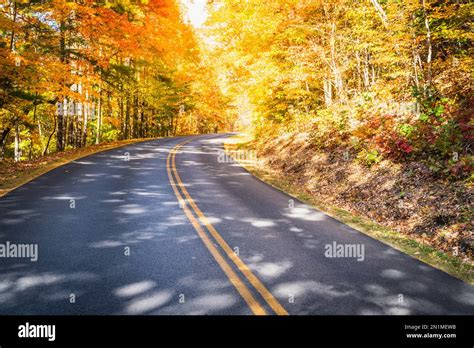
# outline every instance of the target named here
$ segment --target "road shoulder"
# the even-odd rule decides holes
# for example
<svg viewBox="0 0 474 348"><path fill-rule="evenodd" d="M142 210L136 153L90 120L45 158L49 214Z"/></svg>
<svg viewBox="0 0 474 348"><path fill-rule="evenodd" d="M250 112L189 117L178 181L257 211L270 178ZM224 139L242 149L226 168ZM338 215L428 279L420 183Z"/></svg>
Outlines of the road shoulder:
<svg viewBox="0 0 474 348"><path fill-rule="evenodd" d="M0 161L0 197L4 196L10 192L47 173L55 169L78 159L94 154L105 151L122 147L129 145L159 139L157 138L143 138L141 139L133 139L120 141L108 142L77 149L62 152L58 152L29 161L16 162L6 161Z"/></svg>
<svg viewBox="0 0 474 348"><path fill-rule="evenodd" d="M258 160L255 152L251 147L251 140L249 136L240 134L226 139L224 146L227 155L231 157L249 172L262 181L283 192L323 212L337 220L361 232L423 262L428 264L470 284L474 285L474 268L473 264L462 259L444 252L381 224L337 206L328 203L309 193L297 183L296 178L289 177L266 166L262 161Z"/></svg>

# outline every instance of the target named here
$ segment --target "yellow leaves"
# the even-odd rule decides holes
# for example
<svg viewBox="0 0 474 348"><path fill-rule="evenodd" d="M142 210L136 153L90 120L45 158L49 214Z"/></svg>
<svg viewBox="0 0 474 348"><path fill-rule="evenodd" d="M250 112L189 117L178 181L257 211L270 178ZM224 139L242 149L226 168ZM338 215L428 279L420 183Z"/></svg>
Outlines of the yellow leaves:
<svg viewBox="0 0 474 348"><path fill-rule="evenodd" d="M121 127L120 126L120 120L114 117L110 117L106 116L105 118L104 116L104 123L106 123L111 125L117 128Z"/></svg>

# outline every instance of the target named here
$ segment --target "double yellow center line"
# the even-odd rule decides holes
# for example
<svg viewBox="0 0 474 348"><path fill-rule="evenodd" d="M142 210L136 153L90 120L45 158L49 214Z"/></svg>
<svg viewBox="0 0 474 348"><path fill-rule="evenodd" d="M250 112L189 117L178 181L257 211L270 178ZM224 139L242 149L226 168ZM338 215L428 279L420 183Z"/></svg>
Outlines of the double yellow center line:
<svg viewBox="0 0 474 348"><path fill-rule="evenodd" d="M275 313L279 315L288 315L288 313L271 293L251 271L247 265L233 251L196 204L185 187L177 171L175 157L180 148L192 140L192 139L180 143L171 150L167 158L167 170L170 183L182 209L202 240L205 245L231 282L248 305L254 314L259 315L266 315L267 311L255 297L246 285L232 268L226 259L226 257L232 261L238 270L256 290ZM223 252L224 257L214 243L213 240L219 245Z"/></svg>

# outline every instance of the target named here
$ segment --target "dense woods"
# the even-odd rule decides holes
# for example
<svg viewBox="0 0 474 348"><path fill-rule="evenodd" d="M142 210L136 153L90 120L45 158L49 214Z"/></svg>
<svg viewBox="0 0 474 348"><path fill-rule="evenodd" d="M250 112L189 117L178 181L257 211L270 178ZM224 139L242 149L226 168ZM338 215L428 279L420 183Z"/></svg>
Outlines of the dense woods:
<svg viewBox="0 0 474 348"><path fill-rule="evenodd" d="M82 0L78 1L50 0L12 1L0 2L0 116L1 158L13 158L17 161L34 158L52 152L113 140L212 132L228 126L228 122L218 112L216 107L222 97L213 81L212 72L200 58L199 50L191 26L184 23L179 3L173 0L127 1L104 1Z"/></svg>
<svg viewBox="0 0 474 348"><path fill-rule="evenodd" d="M321 1L275 0L270 2L225 0L208 2L209 20L198 36L183 19L182 4L172 0L126 1L60 0L33 0L26 2L8 0L0 4L0 130L2 158L29 159L48 153L110 140L211 132L232 129L235 118L240 118L241 125L252 129L258 138L275 137L283 133L305 134L316 148L330 149L343 147L362 162L371 165L385 158L400 161L414 159L426 161L431 167L457 177L466 177L472 168L473 112L472 79L472 3L468 1L443 1L341 0Z"/></svg>
<svg viewBox="0 0 474 348"><path fill-rule="evenodd" d="M421 160L434 170L459 178L466 178L472 169L473 123L472 64L473 60L472 27L473 3L468 1L393 0L339 0L321 1L277 0L266 2L255 0L240 1L225 0L212 2L208 33L212 37L221 85L240 115L249 115L247 122L251 123L257 138L263 141L285 134L298 134L305 137L314 149L326 150L345 149L349 155L370 166L386 158L396 161Z"/></svg>

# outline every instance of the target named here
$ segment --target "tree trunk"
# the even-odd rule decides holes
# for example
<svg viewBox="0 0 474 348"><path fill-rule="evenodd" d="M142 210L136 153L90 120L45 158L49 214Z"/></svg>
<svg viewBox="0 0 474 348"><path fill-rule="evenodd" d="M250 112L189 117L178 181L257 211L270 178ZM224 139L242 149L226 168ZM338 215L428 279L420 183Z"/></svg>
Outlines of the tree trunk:
<svg viewBox="0 0 474 348"><path fill-rule="evenodd" d="M140 111L140 137L142 138L146 137L144 135L144 124L145 120L144 117L144 113L143 106Z"/></svg>
<svg viewBox="0 0 474 348"><path fill-rule="evenodd" d="M43 134L40 120L38 118L37 122L38 128L38 132L40 140L40 143L42 151L44 151L44 145L43 138Z"/></svg>
<svg viewBox="0 0 474 348"><path fill-rule="evenodd" d="M139 127L138 122L139 122L138 118L139 112L139 102L138 93L136 92L134 96L133 105L133 111L132 115L133 119L132 124L133 124L132 131L132 137L134 138L138 138L139 136Z"/></svg>
<svg viewBox="0 0 474 348"><path fill-rule="evenodd" d="M57 138L56 136L57 143L56 147L57 151L63 151L65 147L65 142L64 133L65 129L64 120L64 114L65 110L68 106L66 97L62 96L58 99L61 100L57 115L57 121L55 122L57 125ZM59 28L60 32L59 49L59 57L62 63L66 63L67 59L66 54L66 27L65 20L61 20ZM65 82L64 80L60 82L64 88ZM66 108L65 107L64 103L66 103Z"/></svg>
<svg viewBox="0 0 474 348"><path fill-rule="evenodd" d="M43 137L41 123L39 119L37 119L37 105L36 100L37 94L36 94L34 102L33 120L37 122L38 128L38 133L41 147L42 151L44 146L43 143Z"/></svg>
<svg viewBox="0 0 474 348"><path fill-rule="evenodd" d="M427 56L426 64L427 70L427 79L428 87L431 87L432 81L431 65L432 59L432 49L431 36L431 32L427 13L426 2L425 0L422 1L423 8L424 20L426 31Z"/></svg>
<svg viewBox="0 0 474 348"><path fill-rule="evenodd" d="M125 139L129 139L130 137L130 98L127 94L126 100L125 111Z"/></svg>
<svg viewBox="0 0 474 348"><path fill-rule="evenodd" d="M11 15L12 13L12 26L10 38L10 50L11 52L15 51L15 46L14 48L15 42L15 26L17 15L17 1L13 1L12 6Z"/></svg>
<svg viewBox="0 0 474 348"><path fill-rule="evenodd" d="M20 138L19 123L17 119L15 122L15 131L14 150L14 158L15 162L19 162L21 159L20 140Z"/></svg>
<svg viewBox="0 0 474 348"><path fill-rule="evenodd" d="M326 79L324 79L324 85L323 83L324 91L325 103L326 107L328 107L332 105L332 85L330 80Z"/></svg>
<svg viewBox="0 0 474 348"><path fill-rule="evenodd" d="M123 99L121 98L120 97L118 102L119 104L119 117L121 124L121 140L124 140L125 138L125 129L124 114L124 110Z"/></svg>
<svg viewBox="0 0 474 348"><path fill-rule="evenodd" d="M43 156L45 156L48 152L49 147L51 140L53 136L56 131L57 127L57 119L56 117L52 117L54 118L54 125L52 129L52 131L48 138L48 140L45 147L44 148L42 155Z"/></svg>
<svg viewBox="0 0 474 348"><path fill-rule="evenodd" d="M369 68L370 67L369 54L366 48L365 50L365 57L364 72L363 76L364 86L366 89L370 87Z"/></svg>
<svg viewBox="0 0 474 348"><path fill-rule="evenodd" d="M102 113L102 91L100 85L99 88L99 97L97 109L97 122L96 139L95 143L98 144L100 143L101 131L101 125L102 119L101 121Z"/></svg>
<svg viewBox="0 0 474 348"><path fill-rule="evenodd" d="M82 132L81 147L85 147L87 144L87 134L88 120L88 116L89 110L90 108L88 103L87 103L83 105L83 127ZM86 107L87 105L87 109Z"/></svg>
<svg viewBox="0 0 474 348"><path fill-rule="evenodd" d="M385 12L382 7L378 2L377 0L371 0L371 1L375 8L379 16L382 21L383 24L386 28L388 25L388 18Z"/></svg>
<svg viewBox="0 0 474 348"><path fill-rule="evenodd" d="M11 128L7 128L2 131L1 139L1 143L0 141L1 147L0 160L3 160L8 136L11 130Z"/></svg>

